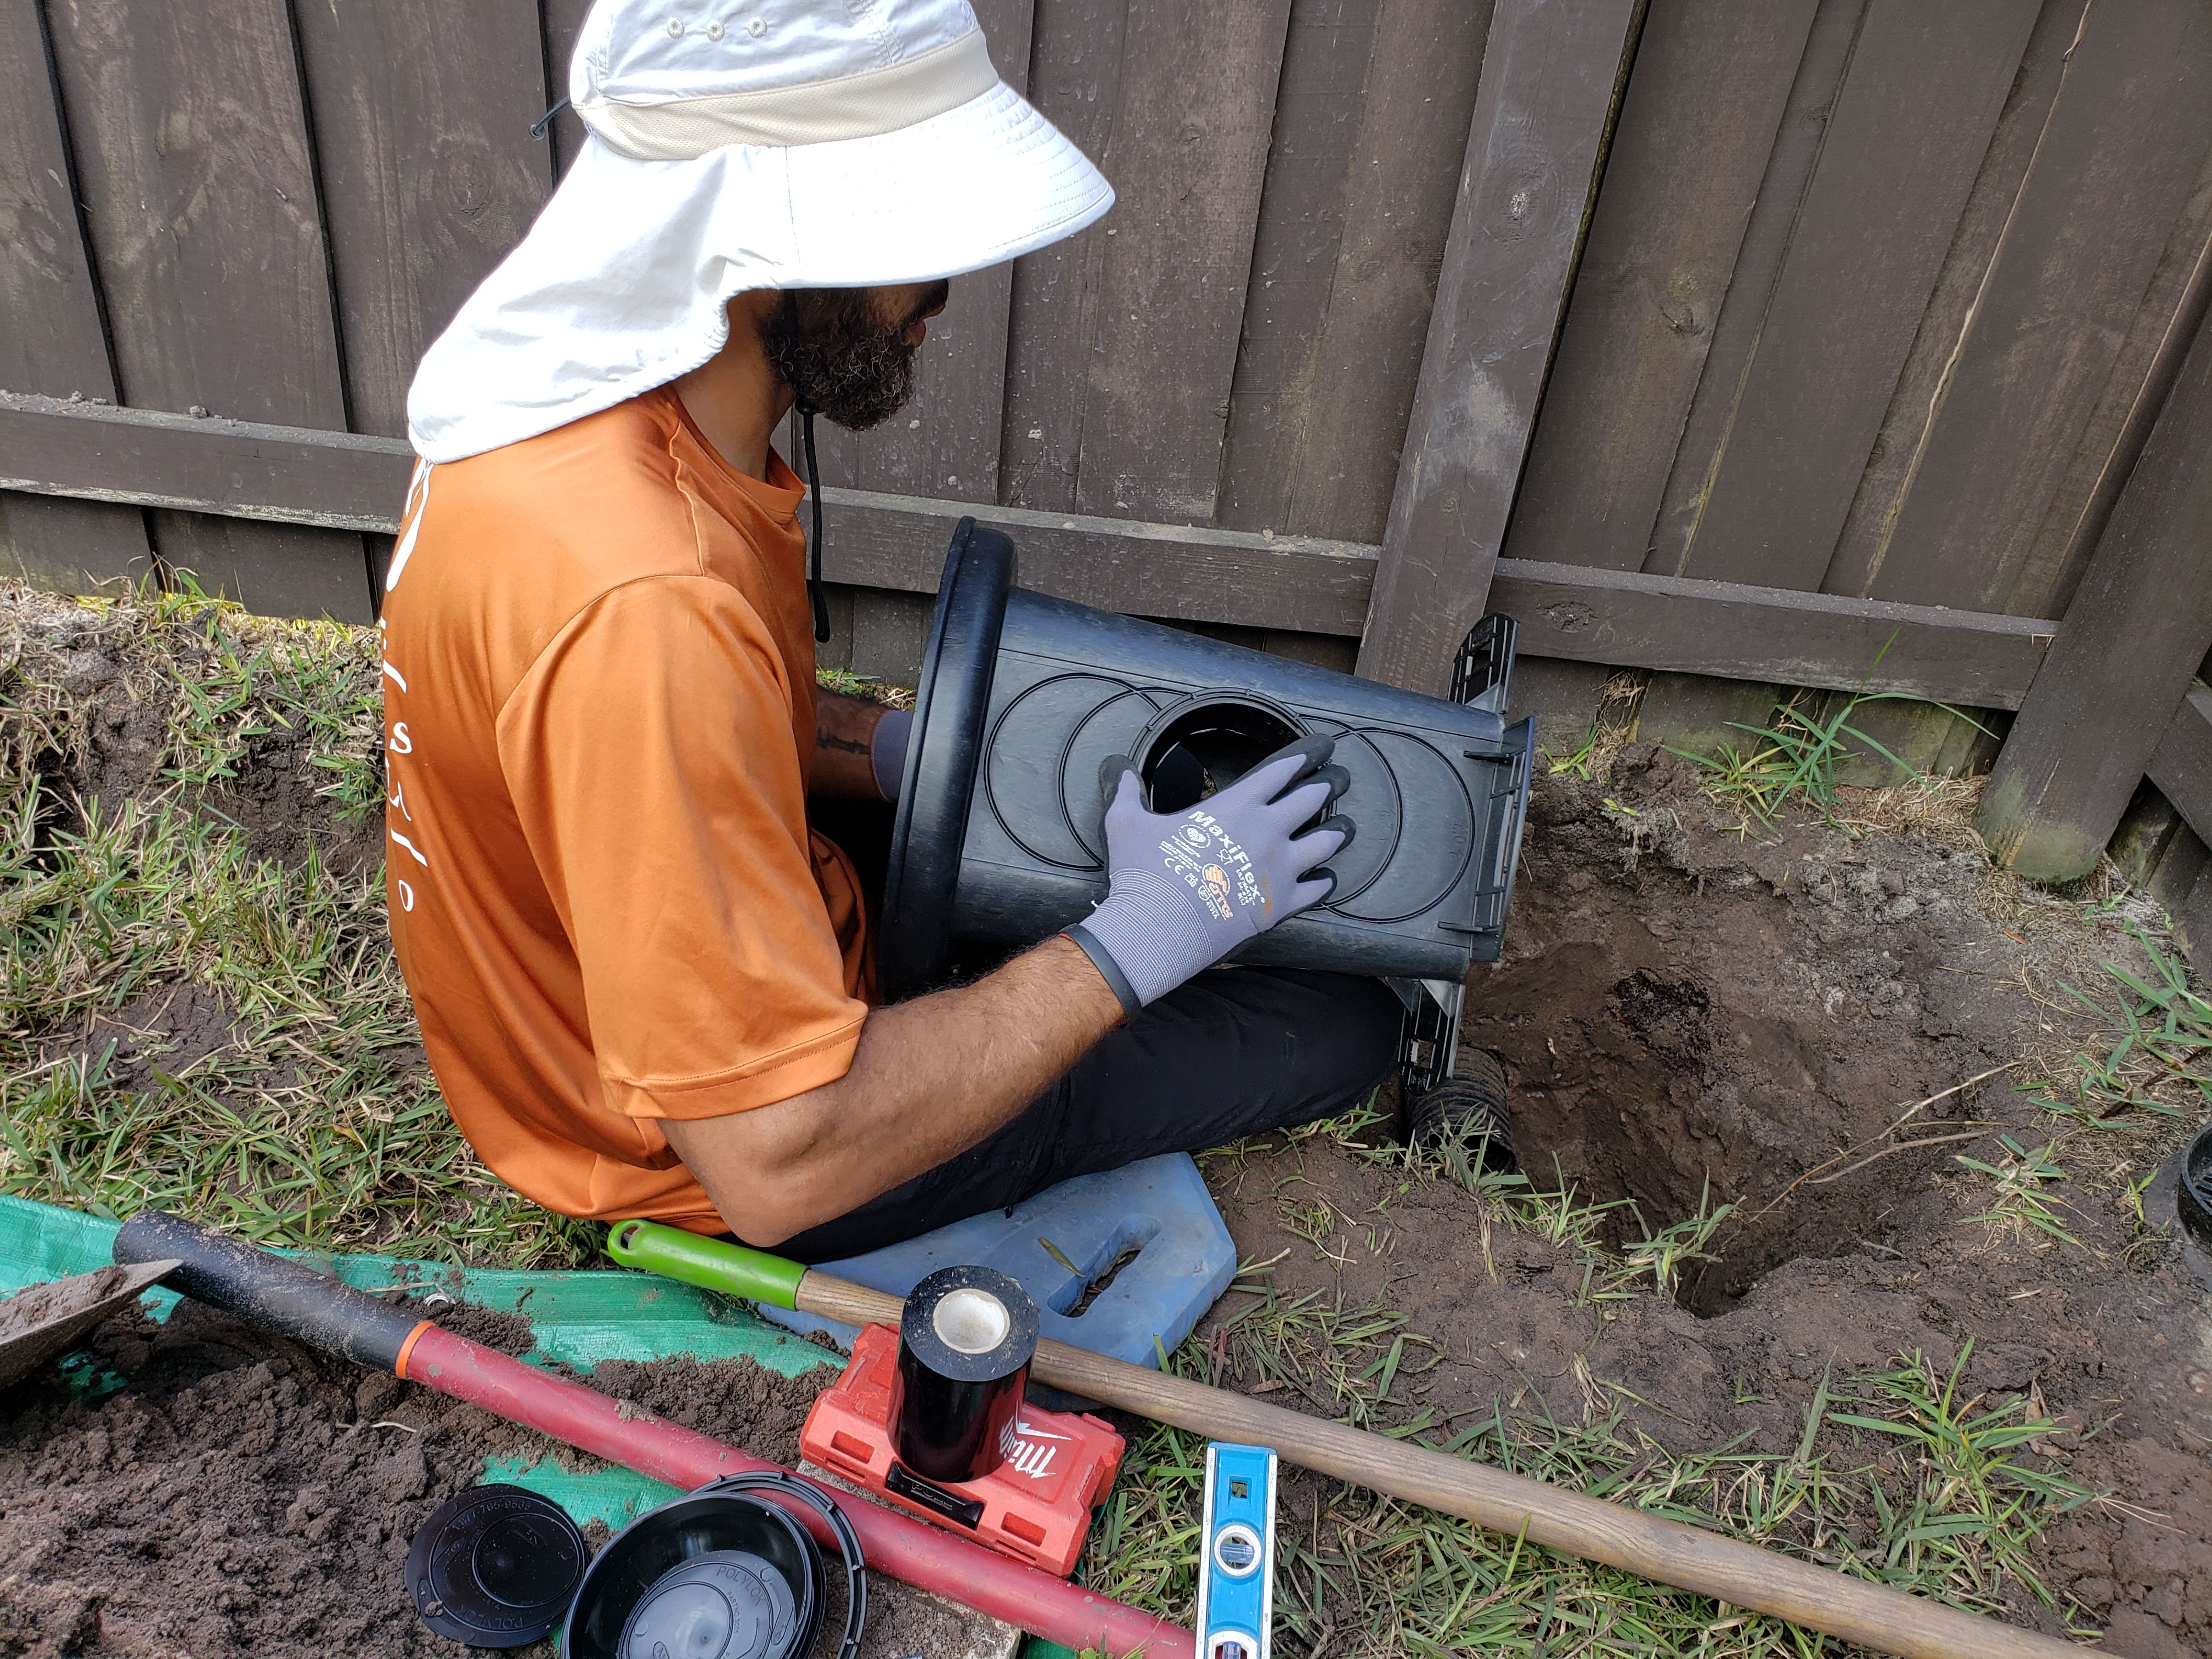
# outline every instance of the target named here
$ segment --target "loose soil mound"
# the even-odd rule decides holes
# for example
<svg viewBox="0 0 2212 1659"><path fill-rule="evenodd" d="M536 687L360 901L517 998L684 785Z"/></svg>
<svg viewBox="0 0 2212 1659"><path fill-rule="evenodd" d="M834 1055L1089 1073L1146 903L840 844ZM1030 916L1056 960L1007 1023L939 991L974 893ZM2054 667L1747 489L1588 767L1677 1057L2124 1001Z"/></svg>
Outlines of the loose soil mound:
<svg viewBox="0 0 2212 1659"><path fill-rule="evenodd" d="M185 1302L165 1325L134 1316L103 1325L91 1351L125 1386L90 1406L70 1400L51 1383L0 1393L0 1656L130 1656L133 1659L317 1659L334 1654L380 1659L464 1653L416 1620L402 1581L413 1531L446 1497L476 1481L488 1456L532 1462L551 1452L573 1468L605 1467L477 1410L381 1374L369 1374ZM805 1413L832 1370L788 1379L743 1359L703 1363L684 1358L647 1365L610 1362L590 1381L604 1391L789 1467ZM968 1632L942 1606L877 1574L864 1656L962 1659ZM527 1319L463 1304L437 1313L447 1328L511 1352L530 1346ZM595 1549L607 1535L596 1523L586 1534ZM526 1651L547 1659L550 1641Z"/></svg>
<svg viewBox="0 0 2212 1659"><path fill-rule="evenodd" d="M313 849L329 866L349 871L372 868L382 848L381 815L357 810L381 792L381 754L373 631L252 618L234 610L125 604L94 610L37 592L0 589L0 675L15 740L33 739L27 760L44 774L58 803L115 810L157 785L183 788L196 805L245 830L253 854L297 861Z"/></svg>
<svg viewBox="0 0 2212 1659"><path fill-rule="evenodd" d="M1960 1403L1984 1410L2020 1400L2063 1429L2034 1443L2039 1465L2112 1498L2069 1515L2042 1541L2037 1563L2059 1610L2011 1596L2013 1616L2057 1632L2060 1609L2137 1659L2173 1659L2212 1650L2212 1329L2179 1243L2128 1212L2122 1186L2148 1173L2179 1132L2093 1131L2066 1154L2105 1163L2056 1188L2071 1245L2035 1231L1975 1224L1992 1185L1954 1161L1962 1151L1996 1162L2002 1131L2033 1147L2051 1132L2008 1073L1958 1085L2069 1037L2048 986L2054 968L2090 986L2102 956L2128 960L2130 937L2004 913L2008 891L1960 832L1848 838L1810 823L1769 838L1736 834L1662 750L1631 750L1606 785L1547 778L1537 790L1504 963L1469 981L1464 1039L1504 1059L1521 1168L1540 1187L1569 1186L1577 1206L1619 1202L1595 1227L1615 1248L1724 1204L1737 1206L1682 1273L1679 1297L1594 1294L1587 1251L1520 1226L1451 1183L1411 1181L1401 1165L1323 1136L1261 1142L1208 1168L1244 1258L1267 1263L1279 1303L1403 1311L1405 1382L1372 1414L1385 1426L1425 1414L1438 1438L1501 1407L1580 1425L1620 1408L1629 1428L1675 1455L1795 1449L1821 1379L1884 1367L1917 1349L1943 1376L1971 1341ZM1220 1327L1252 1307L1233 1296L1206 1329L1238 1385L1340 1411L1371 1347L1346 1376L1266 1380ZM1316 1549L1332 1554L1327 1488L1297 1475L1285 1504L1311 1516ZM1862 1465L1884 1450L1875 1436L1822 1441L1839 1462Z"/></svg>

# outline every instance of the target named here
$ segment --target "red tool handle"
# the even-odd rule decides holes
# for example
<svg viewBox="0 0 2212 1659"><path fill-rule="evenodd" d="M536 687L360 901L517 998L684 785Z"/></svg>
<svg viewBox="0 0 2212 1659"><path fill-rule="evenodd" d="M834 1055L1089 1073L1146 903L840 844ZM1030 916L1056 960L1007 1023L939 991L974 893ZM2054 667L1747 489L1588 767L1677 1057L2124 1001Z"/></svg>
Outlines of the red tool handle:
<svg viewBox="0 0 2212 1659"><path fill-rule="evenodd" d="M395 1374L680 1488L690 1490L721 1475L778 1468L696 1431L636 1413L636 1408L422 1322L300 1264L173 1217L149 1210L125 1225L113 1247L118 1261L139 1261L149 1249L185 1264L169 1281L189 1295L321 1348L392 1370ZM1144 1651L1152 1659L1194 1659L1192 1634L1163 1618L1089 1592L948 1533L861 1501L842 1503L871 1566L1071 1649L1097 1648L1118 1656ZM827 1537L826 1523L800 1505L791 1512Z"/></svg>

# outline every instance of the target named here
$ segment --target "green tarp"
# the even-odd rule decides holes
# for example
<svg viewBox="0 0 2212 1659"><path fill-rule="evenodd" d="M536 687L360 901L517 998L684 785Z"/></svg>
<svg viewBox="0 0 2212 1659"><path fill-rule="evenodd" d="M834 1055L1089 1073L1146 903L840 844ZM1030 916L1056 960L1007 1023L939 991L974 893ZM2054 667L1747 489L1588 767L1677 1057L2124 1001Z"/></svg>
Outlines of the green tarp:
<svg viewBox="0 0 2212 1659"><path fill-rule="evenodd" d="M439 1296L529 1316L537 1341L526 1358L535 1363L560 1362L585 1371L605 1358L648 1360L684 1354L708 1360L744 1355L787 1376L831 1361L823 1350L768 1324L732 1299L670 1280L623 1271L534 1272L459 1268L397 1258L289 1251L349 1284L373 1291L403 1285L421 1297ZM117 1223L56 1207L0 1195L0 1294L108 1264ZM549 1460L530 1466L488 1464L483 1480L511 1481L544 1492L567 1509L580 1525L595 1517L617 1528L641 1510L677 1495L676 1489L617 1468L583 1475L564 1472ZM177 1299L173 1292L156 1289L143 1300L153 1316L165 1319ZM85 1387L100 1385L79 1359L72 1380Z"/></svg>

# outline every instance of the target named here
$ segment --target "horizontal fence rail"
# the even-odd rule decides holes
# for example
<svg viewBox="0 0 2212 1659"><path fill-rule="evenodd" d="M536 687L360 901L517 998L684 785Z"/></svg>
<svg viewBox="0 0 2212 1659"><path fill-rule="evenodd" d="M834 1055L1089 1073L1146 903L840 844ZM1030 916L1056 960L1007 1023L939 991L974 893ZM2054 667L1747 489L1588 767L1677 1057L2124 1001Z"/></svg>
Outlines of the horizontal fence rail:
<svg viewBox="0 0 2212 1659"><path fill-rule="evenodd" d="M1490 604L1522 620L1524 653L1577 661L1845 690L1866 687L1977 707L2018 708L2057 625L2054 622L1506 558L1496 562ZM1146 617L1357 637L1364 629L1382 549L1355 543L1065 514L827 487L824 574L839 584L933 594L946 542L963 515L1005 530L1020 550L1022 583L1054 596ZM395 530L414 457L404 441L0 393L0 489L388 534Z"/></svg>

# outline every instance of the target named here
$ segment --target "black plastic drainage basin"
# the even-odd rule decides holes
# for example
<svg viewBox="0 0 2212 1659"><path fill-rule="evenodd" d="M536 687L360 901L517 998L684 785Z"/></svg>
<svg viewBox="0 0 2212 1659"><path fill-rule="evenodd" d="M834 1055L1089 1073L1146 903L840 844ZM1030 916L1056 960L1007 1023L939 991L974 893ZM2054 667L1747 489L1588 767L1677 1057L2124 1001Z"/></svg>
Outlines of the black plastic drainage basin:
<svg viewBox="0 0 2212 1659"><path fill-rule="evenodd" d="M1475 631L1462 655L1460 702L1426 696L1015 588L1015 549L1005 535L963 520L949 550L925 654L886 882L879 958L886 996L908 997L943 981L955 943L1026 945L1084 916L1106 890L1099 764L1118 752L1136 761L1154 811L1187 809L1301 733L1328 732L1352 781L1338 808L1357 824L1356 841L1333 865L1338 884L1331 901L1255 939L1237 960L1456 983L1471 963L1498 958L1526 807L1534 733L1528 720L1507 729L1501 715L1510 668L1512 624L1494 617Z"/></svg>

